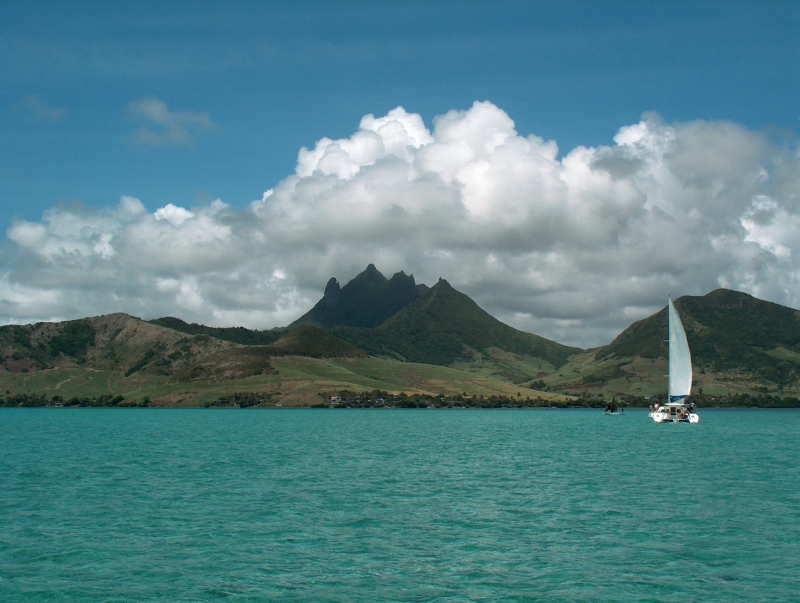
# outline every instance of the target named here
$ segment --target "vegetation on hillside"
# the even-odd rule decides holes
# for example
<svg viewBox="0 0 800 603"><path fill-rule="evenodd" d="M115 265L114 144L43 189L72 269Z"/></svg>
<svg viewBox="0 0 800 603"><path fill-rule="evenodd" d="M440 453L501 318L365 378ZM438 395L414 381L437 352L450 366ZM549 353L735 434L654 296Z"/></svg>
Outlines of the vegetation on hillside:
<svg viewBox="0 0 800 603"><path fill-rule="evenodd" d="M204 407L209 408L213 407L222 408L250 408L272 406L274 405L273 401L279 393L271 392L272 393L260 392L233 392L235 393L221 396L211 401L205 403Z"/></svg>
<svg viewBox="0 0 800 603"><path fill-rule="evenodd" d="M349 358L368 357L367 353L319 328L309 325L301 325L289 332L273 344L267 347L271 354L276 356L287 355L298 355L316 358Z"/></svg>
<svg viewBox="0 0 800 603"><path fill-rule="evenodd" d="M59 323L41 323L0 327L0 363L9 373L22 374L59 367L85 366L89 368L115 370L127 377L143 372L168 376L231 344L205 335L188 336L182 333L147 323L125 314L114 314Z"/></svg>
<svg viewBox="0 0 800 603"><path fill-rule="evenodd" d="M509 391L523 388L524 398L570 399L580 405L597 406L614 396L635 395L649 401L666 389L666 310L631 325L608 346L583 352L509 327L495 319L443 280L430 289L400 272L388 281L372 266L343 288L331 287L325 297L335 296L338 304L346 289L346 320L376 322L398 302L402 308L375 327L334 326L327 330L311 325L257 332L242 328L218 329L166 317L148 323L122 313L65 322L0 327L0 379L9 405L47 405L54 394L90 407L141 404L153 394L165 405L242 404L226 398L235 386L245 392L256 384L293 382L298 403L307 404L323 387L375 387L414 390L423 398L430 389L512 398ZM732 291L718 290L702 297L682 297L675 302L686 328L695 368L695 396L708 396L715 405L722 395L745 394L750 398L736 398L730 405L788 406L800 391L800 312ZM118 395L127 396L122 402L113 402Z"/></svg>
<svg viewBox="0 0 800 603"><path fill-rule="evenodd" d="M216 328L194 323L189 324L177 318L171 317L164 317L149 321L150 323L192 335L206 335L221 340L244 345L268 345L273 343L286 333L286 329L273 329L264 331L252 330L241 327Z"/></svg>
<svg viewBox="0 0 800 603"><path fill-rule="evenodd" d="M0 407L75 407L142 407L150 405L147 399L142 402L127 402L124 396L107 394L108 395L75 397L66 398L57 394L49 398L43 394L26 394L12 394L0 398Z"/></svg>
<svg viewBox="0 0 800 603"><path fill-rule="evenodd" d="M800 311L757 299L744 293L722 289L718 289L704 296L684 296L674 302L686 330L695 370L729 374L731 378L764 380L785 386L797 382L800 377ZM665 308L652 316L633 324L607 346L598 349L594 357L599 361L611 356L657 358L666 355L667 314Z"/></svg>
<svg viewBox="0 0 800 603"><path fill-rule="evenodd" d="M0 327L0 361L7 370L15 373L42 368L47 364L49 357L47 348L39 345L35 345L31 340L32 327L28 325L9 325Z"/></svg>
<svg viewBox="0 0 800 603"><path fill-rule="evenodd" d="M520 391L516 397L505 395L473 395L463 394L449 395L445 394L433 395L415 393L410 395L403 392L392 394L386 391L376 389L362 392L354 392L347 390L341 390L334 392L320 392L321 401L316 407L345 408L440 409L492 409L507 408L511 409L553 407L565 408L569 406L594 407L598 408L606 406L604 402L584 400L556 400L537 397L532 399L527 395L523 398Z"/></svg>
<svg viewBox="0 0 800 603"><path fill-rule="evenodd" d="M63 331L49 340L49 352L51 357L57 357L60 353L81 360L85 360L89 347L94 345L95 341L95 331L87 319L85 319L62 322Z"/></svg>
<svg viewBox="0 0 800 603"><path fill-rule="evenodd" d="M267 346L249 346L231 348L219 351L177 373L172 377L176 382L204 380L212 383L227 380L229 381L248 378L253 376L274 374L276 372L270 361L273 354Z"/></svg>
<svg viewBox="0 0 800 603"><path fill-rule="evenodd" d="M25 372L50 366L61 355L68 357L79 363L85 362L88 349L95 344L95 330L87 318L59 323L37 323L33 325L11 325L0 327L0 363L4 364L7 370L14 372Z"/></svg>

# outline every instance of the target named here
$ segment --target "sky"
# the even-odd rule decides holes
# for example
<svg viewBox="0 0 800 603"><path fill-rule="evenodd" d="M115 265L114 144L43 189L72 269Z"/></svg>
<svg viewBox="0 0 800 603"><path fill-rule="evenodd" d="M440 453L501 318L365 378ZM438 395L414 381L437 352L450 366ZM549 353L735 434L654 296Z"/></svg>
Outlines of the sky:
<svg viewBox="0 0 800 603"><path fill-rule="evenodd" d="M331 275L345 283L372 262L387 276L401 270L430 286L442 277L505 323L567 344L588 347L606 344L628 325L662 308L668 296L702 295L722 286L800 309L800 153L797 142L800 108L800 4L794 2L124 2L0 2L0 324L70 319L121 311L148 319L169 315L204 324L264 329L286 325L314 305Z"/></svg>

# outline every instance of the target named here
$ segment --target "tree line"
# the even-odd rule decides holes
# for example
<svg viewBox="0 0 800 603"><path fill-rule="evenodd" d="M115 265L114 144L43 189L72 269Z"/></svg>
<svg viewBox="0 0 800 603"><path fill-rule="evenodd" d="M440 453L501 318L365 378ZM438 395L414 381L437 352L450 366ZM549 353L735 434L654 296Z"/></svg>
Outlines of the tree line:
<svg viewBox="0 0 800 603"><path fill-rule="evenodd" d="M141 400L126 400L125 396L111 394L96 396L72 397L68 398L57 395L48 398L45 394L13 393L0 398L0 407L145 407L150 406L150 399L146 397Z"/></svg>

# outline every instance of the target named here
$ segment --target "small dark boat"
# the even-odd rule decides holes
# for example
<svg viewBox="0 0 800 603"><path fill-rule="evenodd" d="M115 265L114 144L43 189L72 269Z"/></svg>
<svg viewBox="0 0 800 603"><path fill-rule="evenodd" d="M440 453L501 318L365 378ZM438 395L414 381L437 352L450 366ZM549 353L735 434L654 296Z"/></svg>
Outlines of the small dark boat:
<svg viewBox="0 0 800 603"><path fill-rule="evenodd" d="M617 405L615 398L612 398L611 402L609 403L604 412L605 415L620 415L624 414L624 408Z"/></svg>

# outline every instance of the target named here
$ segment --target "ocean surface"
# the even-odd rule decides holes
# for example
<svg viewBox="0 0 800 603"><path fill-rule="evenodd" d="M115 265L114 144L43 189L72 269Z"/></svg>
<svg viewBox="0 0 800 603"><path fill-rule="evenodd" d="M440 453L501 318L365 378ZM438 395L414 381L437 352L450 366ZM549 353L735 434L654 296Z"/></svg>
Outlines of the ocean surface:
<svg viewBox="0 0 800 603"><path fill-rule="evenodd" d="M289 410L27 409L0 409L0 601L173 602L214 601L666 601L800 601L800 413L796 410L700 410L700 424L655 425L643 410L607 417L597 410Z"/></svg>

